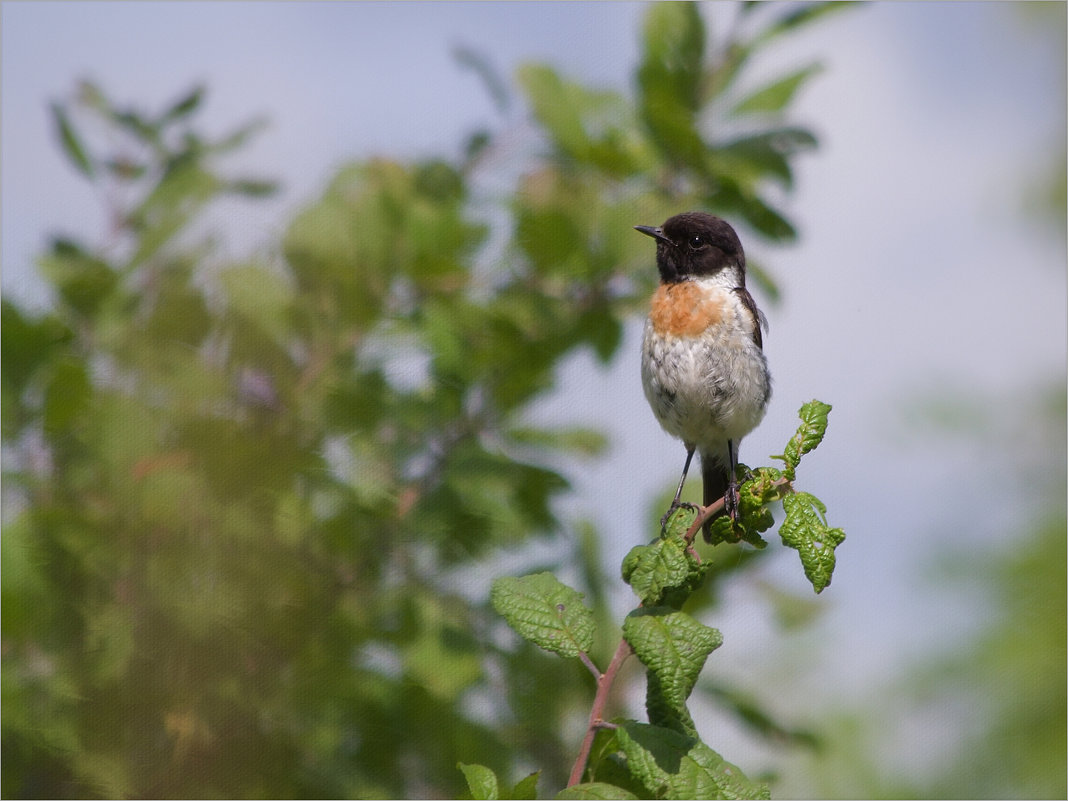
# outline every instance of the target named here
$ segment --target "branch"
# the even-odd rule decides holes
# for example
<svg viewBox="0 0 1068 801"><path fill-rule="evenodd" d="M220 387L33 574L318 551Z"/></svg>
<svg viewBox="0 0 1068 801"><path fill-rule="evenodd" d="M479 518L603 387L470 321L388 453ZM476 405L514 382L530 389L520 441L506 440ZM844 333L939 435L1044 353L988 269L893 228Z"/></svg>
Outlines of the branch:
<svg viewBox="0 0 1068 801"><path fill-rule="evenodd" d="M694 521L685 533L684 538L688 544L692 544L697 533L701 528L705 521L722 510L725 504L724 498L721 498L707 506L701 507L699 512Z"/></svg>
<svg viewBox="0 0 1068 801"><path fill-rule="evenodd" d="M622 639L606 671L597 678L598 687L590 714L588 728L578 755L571 772L567 786L570 787L580 782L587 766L593 743L597 730L606 726L603 715L611 687L623 663L633 651L625 639Z"/></svg>
<svg viewBox="0 0 1068 801"><path fill-rule="evenodd" d="M600 680L602 674L590 658L585 651L579 653L579 658L590 671L596 680Z"/></svg>
<svg viewBox="0 0 1068 801"><path fill-rule="evenodd" d="M697 533L708 519L717 514L724 508L725 502L725 498L721 498L707 506L701 507L699 512L694 521L687 530L684 536L685 541L692 544ZM792 491L791 482L789 478L783 477L771 483L771 487L776 488L785 486Z"/></svg>

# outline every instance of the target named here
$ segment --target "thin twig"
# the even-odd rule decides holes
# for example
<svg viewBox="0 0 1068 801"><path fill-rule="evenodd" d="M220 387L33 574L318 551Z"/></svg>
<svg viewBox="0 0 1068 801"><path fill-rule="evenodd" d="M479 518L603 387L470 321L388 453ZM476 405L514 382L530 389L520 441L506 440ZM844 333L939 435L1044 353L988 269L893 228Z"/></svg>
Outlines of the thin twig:
<svg viewBox="0 0 1068 801"><path fill-rule="evenodd" d="M688 544L693 542L697 533L701 528L704 522L723 509L726 500L721 498L707 506L701 507L694 521L684 535L684 539Z"/></svg>
<svg viewBox="0 0 1068 801"><path fill-rule="evenodd" d="M626 640L622 640L605 672L597 676L597 690L591 711L587 731L569 778L568 787L578 784L581 780L586 768L592 749L593 742L598 729L606 726L603 716L609 693L615 678L623 663L633 651Z"/></svg>
<svg viewBox="0 0 1068 801"><path fill-rule="evenodd" d="M580 652L579 657L582 662L591 672L595 679L600 680L601 674L599 670L593 662L586 652Z"/></svg>

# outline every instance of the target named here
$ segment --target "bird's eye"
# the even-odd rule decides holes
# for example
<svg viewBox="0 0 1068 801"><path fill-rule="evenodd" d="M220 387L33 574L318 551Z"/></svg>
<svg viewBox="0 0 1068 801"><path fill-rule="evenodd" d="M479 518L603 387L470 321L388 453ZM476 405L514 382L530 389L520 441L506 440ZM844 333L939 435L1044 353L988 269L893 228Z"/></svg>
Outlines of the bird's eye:
<svg viewBox="0 0 1068 801"><path fill-rule="evenodd" d="M703 247L705 243L703 239L700 235L694 235L689 240L689 245L692 249L697 250Z"/></svg>

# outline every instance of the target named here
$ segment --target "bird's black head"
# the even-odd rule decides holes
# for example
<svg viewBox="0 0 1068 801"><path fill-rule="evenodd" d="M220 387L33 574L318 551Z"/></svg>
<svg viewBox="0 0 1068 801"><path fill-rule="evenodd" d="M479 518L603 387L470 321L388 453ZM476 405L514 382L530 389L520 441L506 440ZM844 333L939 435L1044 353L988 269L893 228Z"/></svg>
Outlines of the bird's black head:
<svg viewBox="0 0 1068 801"><path fill-rule="evenodd" d="M696 211L683 213L669 218L661 227L635 226L636 230L653 237L657 240L657 265L662 281L666 283L674 283L691 276L709 276L731 267L737 268L740 276L744 276L745 257L741 243L733 228L725 220L703 212Z"/></svg>

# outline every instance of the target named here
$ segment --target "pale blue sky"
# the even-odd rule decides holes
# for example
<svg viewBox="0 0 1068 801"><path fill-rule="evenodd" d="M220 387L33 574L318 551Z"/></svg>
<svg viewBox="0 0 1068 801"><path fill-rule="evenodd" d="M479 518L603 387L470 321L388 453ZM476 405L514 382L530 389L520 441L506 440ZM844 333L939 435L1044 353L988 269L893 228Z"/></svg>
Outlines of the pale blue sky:
<svg viewBox="0 0 1068 801"><path fill-rule="evenodd" d="M827 68L801 96L796 118L821 134L822 148L802 161L789 207L803 234L798 246L773 249L748 240L745 247L781 279L784 303L767 309L771 327L765 343L776 384L768 418L743 446L742 460L757 464L780 451L802 402L816 396L834 404L828 441L803 465L802 484L827 501L831 522L847 529L833 586L819 598L830 609L820 626L818 651L794 642L798 682L813 694L778 706L799 716L817 694L862 695L935 643L953 642L979 622L978 614L960 597L935 591L918 573L914 553L976 538L994 545L1026 501L981 437L960 441L911 434L902 410L919 397L943 393L1011 401L1044 380L1064 382L1066 341L1064 243L1026 219L1024 178L1041 179L1050 151L1065 148L1064 15L1035 26L1011 3L878 3L850 10L798 37L764 64L764 78L815 57ZM236 250L270 244L295 207L315 196L339 163L372 155L457 154L464 135L480 125L519 126L522 107L501 122L474 75L457 67L449 52L456 43L481 49L507 75L523 60L546 60L576 78L626 90L636 58L642 3L63 3L6 1L2 6L0 153L3 290L37 302L30 261L57 229L96 239L103 221L97 198L58 154L47 113L48 101L68 96L77 78L90 75L115 98L160 108L198 80L210 87L204 122L217 133L262 113L272 125L239 160L249 171L282 179L286 192L258 208L225 207L214 222ZM610 457L576 474L575 513L598 516L613 539L605 547L612 566L645 535L639 528L651 496L676 480L683 449L658 429L642 397L638 377L637 326L632 326L617 364L606 372L582 355L565 367L561 391L537 410L544 419L603 423L614 438ZM741 680L791 646L772 630L761 588L741 585L716 621L726 637L714 669ZM804 592L795 555L790 551L766 562L763 578ZM765 757L740 734L721 751L748 770ZM714 26L731 15L729 5L705 7ZM934 755L945 733L933 731L923 749ZM1005 403L1005 425L1014 425L1020 404ZM617 402L601 420L594 409L608 396ZM1064 442L1049 445L1063 457Z"/></svg>

